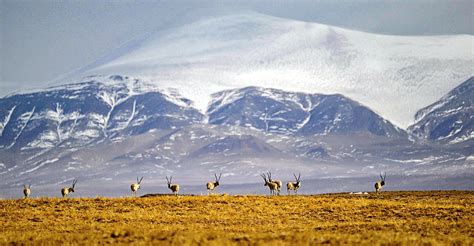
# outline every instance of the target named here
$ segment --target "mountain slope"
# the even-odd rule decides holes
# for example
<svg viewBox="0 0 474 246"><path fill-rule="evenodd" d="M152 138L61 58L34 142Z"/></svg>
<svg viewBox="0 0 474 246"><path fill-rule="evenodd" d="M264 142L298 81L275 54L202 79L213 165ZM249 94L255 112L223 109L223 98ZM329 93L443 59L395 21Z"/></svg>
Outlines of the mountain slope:
<svg viewBox="0 0 474 246"><path fill-rule="evenodd" d="M409 127L409 131L414 135L422 139L448 143L456 143L468 141L474 139L474 77L472 77L458 86L436 102L418 111L416 115L417 120L415 124Z"/></svg>
<svg viewBox="0 0 474 246"><path fill-rule="evenodd" d="M80 77L93 74L123 74L148 78L156 83L162 88L168 87L177 88L180 93L194 101L197 107L204 113L211 94L219 91L250 86L266 87L298 92L332 94L339 93L349 97L380 113L382 117L403 128L412 123L416 110L436 100L446 93L458 83L472 76L474 64L472 44L474 36L466 35L444 36L422 36L418 37L381 35L349 30L325 25L284 19L253 13L212 17L183 26L154 33L130 45L109 57L114 57L79 75Z"/></svg>
<svg viewBox="0 0 474 246"><path fill-rule="evenodd" d="M229 90L213 94L207 113L209 123L220 125L235 125L257 129L267 132L286 134L320 135L337 134L351 134L359 132L367 132L380 136L406 138L405 132L388 122L366 107L341 95L329 95L286 92L281 90L251 87L241 89Z"/></svg>
<svg viewBox="0 0 474 246"><path fill-rule="evenodd" d="M191 107L191 102L170 91L160 90L139 80L118 76L98 76L86 78L79 83L67 86L54 87L41 91L15 95L0 99L0 117L2 121L0 129L0 148L7 149L13 148L25 150L30 149L44 149L61 146L72 148L84 145L103 138L117 139L124 135L139 134L152 129L167 129L176 128L202 121L203 115Z"/></svg>

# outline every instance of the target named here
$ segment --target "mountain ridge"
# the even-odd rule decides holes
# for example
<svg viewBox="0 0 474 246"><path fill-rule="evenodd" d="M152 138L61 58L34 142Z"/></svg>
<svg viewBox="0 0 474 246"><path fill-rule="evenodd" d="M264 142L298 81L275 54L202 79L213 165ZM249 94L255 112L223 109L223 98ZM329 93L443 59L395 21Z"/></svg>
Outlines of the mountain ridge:
<svg viewBox="0 0 474 246"><path fill-rule="evenodd" d="M474 77L472 77L453 89L437 101L419 110L416 115L417 122L408 128L409 132L421 139L453 144L455 143L466 142L474 139L474 99Z"/></svg>

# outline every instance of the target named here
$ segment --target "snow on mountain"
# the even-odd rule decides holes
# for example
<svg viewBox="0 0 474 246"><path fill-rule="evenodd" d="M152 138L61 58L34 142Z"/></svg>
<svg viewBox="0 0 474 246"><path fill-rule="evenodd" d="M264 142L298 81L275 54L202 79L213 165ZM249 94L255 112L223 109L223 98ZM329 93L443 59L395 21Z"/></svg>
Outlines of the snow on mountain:
<svg viewBox="0 0 474 246"><path fill-rule="evenodd" d="M474 139L474 77L472 77L455 88L438 101L418 111L416 115L417 120L415 124L409 127L409 131L414 135L422 139L446 142L451 143L459 143Z"/></svg>
<svg viewBox="0 0 474 246"><path fill-rule="evenodd" d="M97 74L123 74L147 78L162 87L176 88L181 94L195 102L201 112L205 112L211 94L223 90L253 86L282 89L288 91L331 94L340 93L368 106L383 117L404 128L413 122L413 116L418 109L432 103L460 82L472 76L474 64L473 35L433 36L392 36L367 33L319 24L283 19L255 13L245 13L233 15L212 17L180 27L156 32L129 44L99 61L93 67L87 66L78 76Z"/></svg>

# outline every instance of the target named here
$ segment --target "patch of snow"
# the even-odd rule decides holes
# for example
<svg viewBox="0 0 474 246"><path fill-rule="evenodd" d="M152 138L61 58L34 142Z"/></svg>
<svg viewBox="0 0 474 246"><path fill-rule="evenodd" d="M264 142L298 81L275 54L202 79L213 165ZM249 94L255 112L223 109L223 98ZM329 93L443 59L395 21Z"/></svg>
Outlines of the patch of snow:
<svg viewBox="0 0 474 246"><path fill-rule="evenodd" d="M52 163L53 163L59 160L60 159L56 158L54 159L48 160L41 162L33 168L30 169L19 173L20 176L27 173L33 172L37 170L47 164Z"/></svg>
<svg viewBox="0 0 474 246"><path fill-rule="evenodd" d="M7 115L3 121L1 122L0 123L0 137L2 137L3 132L5 128L10 121L10 119L16 107L16 105L14 106L9 110Z"/></svg>
<svg viewBox="0 0 474 246"><path fill-rule="evenodd" d="M450 141L450 144L453 144L462 142L472 139L474 139L474 131L473 131L471 132L470 133L470 134L458 137ZM459 132L461 129L458 130L458 131ZM454 135L453 133L452 135Z"/></svg>
<svg viewBox="0 0 474 246"><path fill-rule="evenodd" d="M16 135L13 140L9 146L7 146L7 149L12 147L12 146L16 144L17 139L19 138L30 121L32 117L34 114L36 107L34 106L32 110L28 112L22 114L19 118L19 120L22 125L19 131Z"/></svg>

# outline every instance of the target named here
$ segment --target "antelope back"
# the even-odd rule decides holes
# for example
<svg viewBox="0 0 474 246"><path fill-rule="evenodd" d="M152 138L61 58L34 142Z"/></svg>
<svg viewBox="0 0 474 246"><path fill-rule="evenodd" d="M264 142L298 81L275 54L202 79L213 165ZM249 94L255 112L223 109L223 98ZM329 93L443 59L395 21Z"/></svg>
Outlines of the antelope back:
<svg viewBox="0 0 474 246"><path fill-rule="evenodd" d="M215 183L211 182L208 182L206 185L207 189L209 190L213 190L215 187Z"/></svg>

